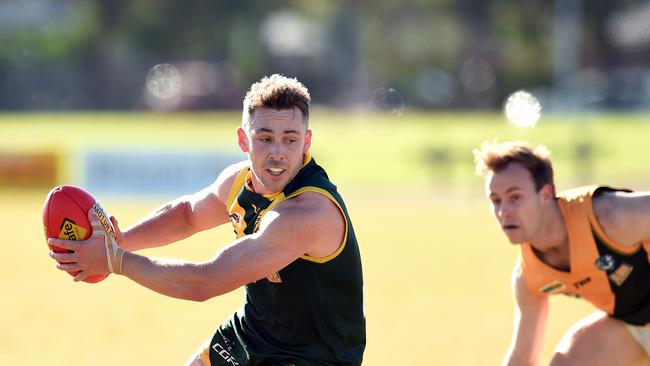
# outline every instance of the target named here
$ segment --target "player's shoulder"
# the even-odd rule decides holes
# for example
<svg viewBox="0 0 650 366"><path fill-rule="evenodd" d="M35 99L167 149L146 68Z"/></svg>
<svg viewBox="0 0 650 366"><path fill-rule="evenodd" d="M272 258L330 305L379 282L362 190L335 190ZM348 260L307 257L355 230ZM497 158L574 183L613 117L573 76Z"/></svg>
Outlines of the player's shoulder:
<svg viewBox="0 0 650 366"><path fill-rule="evenodd" d="M242 170L247 168L250 166L250 162L248 160L245 160L232 164L222 170L222 171L219 175L219 179L225 181L229 179L233 180Z"/></svg>
<svg viewBox="0 0 650 366"><path fill-rule="evenodd" d="M648 197L648 192L635 192L625 189L616 189L608 187L599 187L594 193L592 199L593 210L597 218L602 219L618 213L623 213L627 211L630 205L634 204L637 199L643 197Z"/></svg>
<svg viewBox="0 0 650 366"><path fill-rule="evenodd" d="M650 192L634 192L627 190L612 190L605 191L595 197L593 201L593 208L595 217L608 236L617 242L634 244L640 240L645 240L645 238L638 238L633 235L637 227L645 227L647 221L650 217Z"/></svg>
<svg viewBox="0 0 650 366"><path fill-rule="evenodd" d="M230 191L233 185L235 180L242 170L246 169L250 164L248 160L244 160L230 165L221 171L215 182L215 190L220 197L228 197Z"/></svg>

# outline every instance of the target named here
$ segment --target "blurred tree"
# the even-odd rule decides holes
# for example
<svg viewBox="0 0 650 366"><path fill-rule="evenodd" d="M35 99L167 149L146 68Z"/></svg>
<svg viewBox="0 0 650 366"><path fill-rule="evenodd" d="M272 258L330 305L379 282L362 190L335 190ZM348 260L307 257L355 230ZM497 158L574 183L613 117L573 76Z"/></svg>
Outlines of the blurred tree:
<svg viewBox="0 0 650 366"><path fill-rule="evenodd" d="M341 105L362 105L371 99L374 91L386 88L396 90L410 106L432 108L498 108L507 95L518 89L553 87L553 2L530 0L519 2L508 0L406 0L398 2L386 0L359 1L253 0L211 2L204 0L173 1L169 0L15 0L0 3L0 109L120 109L145 108L148 104L144 87L147 71L158 63L172 63L188 76L185 81L206 85L188 85L188 94L172 108L228 108L238 106L247 86L264 74L278 72L297 77L308 85L316 101ZM581 44L579 67L595 69L590 75L604 75L606 87L615 89L613 79L627 85L625 95L633 95L648 72L650 36L644 36L644 6L648 1L628 0L619 2L583 2L584 40ZM636 92L637 105L650 95ZM582 76L567 81L582 85Z"/></svg>

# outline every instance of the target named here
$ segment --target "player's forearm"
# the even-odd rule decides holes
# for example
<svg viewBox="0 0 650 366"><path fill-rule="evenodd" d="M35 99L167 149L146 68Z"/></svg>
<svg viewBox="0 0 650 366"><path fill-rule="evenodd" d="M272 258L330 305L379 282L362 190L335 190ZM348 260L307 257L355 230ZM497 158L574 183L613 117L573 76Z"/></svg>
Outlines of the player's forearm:
<svg viewBox="0 0 650 366"><path fill-rule="evenodd" d="M163 205L145 217L129 229L123 233L123 241L119 244L126 250L131 251L162 246L188 237L196 232L191 219L191 205L184 199L182 198Z"/></svg>
<svg viewBox="0 0 650 366"><path fill-rule="evenodd" d="M539 364L539 357L545 336L546 323L548 311L548 304L545 298L532 305L525 307L523 312L519 310L515 312L515 324L512 342L503 363L504 366L535 365ZM519 302L519 306L523 305Z"/></svg>
<svg viewBox="0 0 650 366"><path fill-rule="evenodd" d="M210 276L207 272L207 264L175 259L151 258L128 252L124 256L122 266L122 274L139 284L161 294L176 298L195 301L204 301L217 295L214 288L216 280L208 282ZM210 291L207 290L210 285Z"/></svg>

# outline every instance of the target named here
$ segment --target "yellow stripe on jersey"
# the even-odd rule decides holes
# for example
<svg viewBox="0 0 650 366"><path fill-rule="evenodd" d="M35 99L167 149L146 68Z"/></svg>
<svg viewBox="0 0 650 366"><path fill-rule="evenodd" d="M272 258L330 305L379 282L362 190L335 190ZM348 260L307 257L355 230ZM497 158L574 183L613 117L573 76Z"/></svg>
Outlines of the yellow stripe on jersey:
<svg viewBox="0 0 650 366"><path fill-rule="evenodd" d="M234 180L229 193L227 203L227 207L230 213L231 207L235 201L239 192L244 185L249 172L249 168L245 167L237 174Z"/></svg>

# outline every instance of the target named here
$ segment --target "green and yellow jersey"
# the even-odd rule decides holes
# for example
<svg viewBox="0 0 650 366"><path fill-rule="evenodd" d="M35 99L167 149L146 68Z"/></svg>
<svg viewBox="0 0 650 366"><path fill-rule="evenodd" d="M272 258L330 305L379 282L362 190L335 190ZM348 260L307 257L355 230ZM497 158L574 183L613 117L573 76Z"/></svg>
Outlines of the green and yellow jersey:
<svg viewBox="0 0 650 366"><path fill-rule="evenodd" d="M244 168L236 177L227 203L234 230L238 238L256 232L262 217L274 206L306 192L315 192L329 198L340 210L345 220L345 235L338 249L328 257L316 258L304 255L276 273L245 286L246 297L244 305L230 320L237 338L244 340L250 351L267 359L273 359L274 355L285 357L293 357L311 364L326 365L360 365L366 341L363 301L363 284L360 254L354 231L346 207L334 184L330 182L325 171L307 154L301 169L282 191L269 196L264 196L254 192L250 187L251 168Z"/></svg>
<svg viewBox="0 0 650 366"><path fill-rule="evenodd" d="M539 295L560 293L583 298L613 317L634 325L644 325L650 323L650 266L649 262L650 242L640 242L630 247L615 242L607 236L594 214L592 202L593 197L603 191L614 191L607 187L592 186L574 189L558 195L558 203L561 210L567 231L570 249L570 271L560 271L541 261L533 251L532 247L527 244L522 245L520 262L527 287L530 291Z"/></svg>

